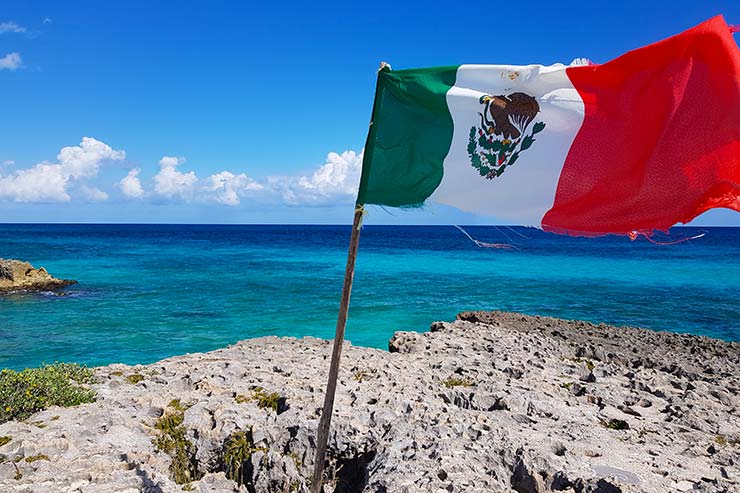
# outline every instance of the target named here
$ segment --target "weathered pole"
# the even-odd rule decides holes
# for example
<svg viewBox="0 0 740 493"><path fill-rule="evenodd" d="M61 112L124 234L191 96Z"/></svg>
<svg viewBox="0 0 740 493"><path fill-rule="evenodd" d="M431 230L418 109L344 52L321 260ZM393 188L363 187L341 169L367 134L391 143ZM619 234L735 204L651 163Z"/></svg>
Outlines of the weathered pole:
<svg viewBox="0 0 740 493"><path fill-rule="evenodd" d="M355 265L358 249L360 232L364 210L363 205L357 205L355 211L351 234L342 292L330 366L328 379L323 408L317 434L317 445L312 486L312 493L321 493L324 468L330 427L342 349L349 306L351 292L355 269Z"/></svg>

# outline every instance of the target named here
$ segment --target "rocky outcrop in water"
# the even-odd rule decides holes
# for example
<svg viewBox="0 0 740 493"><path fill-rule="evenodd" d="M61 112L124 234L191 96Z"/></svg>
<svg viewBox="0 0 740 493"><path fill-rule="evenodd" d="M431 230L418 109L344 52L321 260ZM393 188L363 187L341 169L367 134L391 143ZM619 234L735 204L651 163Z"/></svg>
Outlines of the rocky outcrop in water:
<svg viewBox="0 0 740 493"><path fill-rule="evenodd" d="M429 333L398 332L390 342L390 352L345 345L329 448L330 461L324 492L500 492L505 493L740 492L740 345L706 338L500 312L463 313L455 323L434 323ZM242 342L218 351L176 357L145 366L114 365L96 369L98 402L77 407L42 411L26 421L0 424L0 455L0 491L37 492L307 492L314 458L315 438L332 343L322 340L266 337Z"/></svg>
<svg viewBox="0 0 740 493"><path fill-rule="evenodd" d="M34 268L30 263L18 260L10 259L0 259L0 293L15 291L42 291L62 288L76 283L77 281L71 280L59 279L52 276L42 267L38 269Z"/></svg>

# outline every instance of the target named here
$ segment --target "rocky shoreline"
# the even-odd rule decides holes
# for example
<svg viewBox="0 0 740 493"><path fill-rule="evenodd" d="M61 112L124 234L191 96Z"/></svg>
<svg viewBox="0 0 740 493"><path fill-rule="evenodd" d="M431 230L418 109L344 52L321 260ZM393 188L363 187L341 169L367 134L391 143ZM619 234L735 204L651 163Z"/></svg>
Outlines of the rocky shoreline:
<svg viewBox="0 0 740 493"><path fill-rule="evenodd" d="M389 343L390 352L351 346L345 346L329 447L330 463L325 492L592 492L739 492L740 484L740 345L707 338L501 312L462 313L455 322L436 322L428 333L398 332ZM178 356L145 366L112 365L95 369L97 402L70 408L50 408L25 421L0 424L0 491L6 492L307 492L331 344L330 340L267 337L245 341L214 352Z"/></svg>
<svg viewBox="0 0 740 493"><path fill-rule="evenodd" d="M52 276L42 267L38 269L34 268L30 263L13 259L4 259L0 258L0 294L19 291L44 291L60 289L77 283L75 280L59 279Z"/></svg>

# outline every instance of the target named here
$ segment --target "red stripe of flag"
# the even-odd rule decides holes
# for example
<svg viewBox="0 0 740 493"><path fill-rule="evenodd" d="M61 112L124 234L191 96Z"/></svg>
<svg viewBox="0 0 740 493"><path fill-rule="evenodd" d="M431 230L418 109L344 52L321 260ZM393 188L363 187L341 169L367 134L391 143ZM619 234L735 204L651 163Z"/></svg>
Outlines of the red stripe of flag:
<svg viewBox="0 0 740 493"><path fill-rule="evenodd" d="M681 34L633 51L605 64L567 68L567 74L585 103L585 118L566 159L559 181L554 204L542 220L543 228L550 231L593 234L664 230L679 222L687 222L710 208L723 207L740 211L740 52L723 17L716 17Z"/></svg>

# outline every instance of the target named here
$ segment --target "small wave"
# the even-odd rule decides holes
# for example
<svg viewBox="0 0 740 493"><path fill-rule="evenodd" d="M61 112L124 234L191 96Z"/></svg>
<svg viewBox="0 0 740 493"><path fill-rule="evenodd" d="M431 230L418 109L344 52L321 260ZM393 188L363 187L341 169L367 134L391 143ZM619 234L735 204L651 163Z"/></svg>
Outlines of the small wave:
<svg viewBox="0 0 740 493"><path fill-rule="evenodd" d="M74 298L82 296L87 292L78 290L74 291L48 290L41 290L17 289L3 292L0 292L0 299L6 298L9 299L15 299L20 298L24 299L31 298Z"/></svg>

